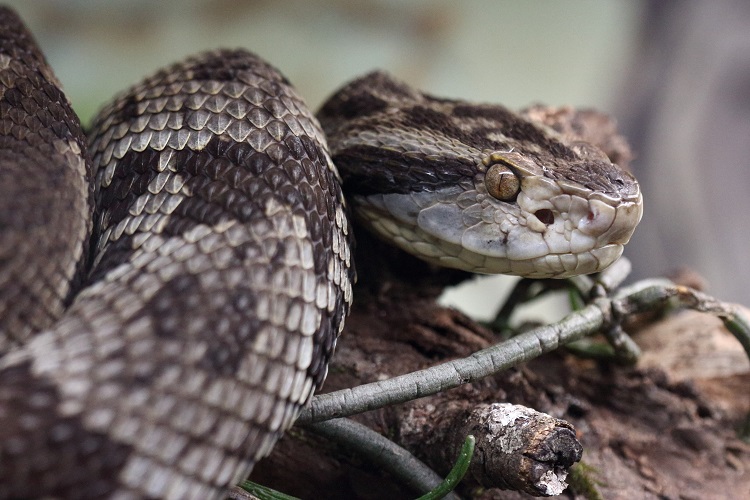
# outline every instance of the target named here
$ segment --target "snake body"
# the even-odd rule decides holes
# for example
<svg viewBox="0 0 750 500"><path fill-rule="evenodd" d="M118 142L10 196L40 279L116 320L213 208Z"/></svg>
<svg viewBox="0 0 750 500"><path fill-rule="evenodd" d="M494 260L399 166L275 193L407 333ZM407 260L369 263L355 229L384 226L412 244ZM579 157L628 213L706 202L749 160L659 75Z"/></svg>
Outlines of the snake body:
<svg viewBox="0 0 750 500"><path fill-rule="evenodd" d="M121 95L96 118L89 140L96 204L92 271L61 320L3 358L0 370L0 497L131 498L213 498L244 477L258 458L265 455L326 375L326 368L352 297L351 243L339 181L318 124L297 94L278 72L252 54L241 50L206 53L165 69ZM20 148L14 140L16 128L32 123L50 101L58 100L73 117L62 94L47 95L48 70L37 50L31 65L12 62L5 83L2 121L10 160L38 145L53 161L33 155L3 174L2 190L58 175L76 177L65 190L81 200L66 206L44 206L59 190L46 182L19 196L46 213L39 224L75 217L89 197L83 166L86 148L64 127L61 138L20 132L29 147ZM75 240L69 256L44 255L30 241L23 268L45 267L50 259L64 262L67 282L73 281L76 260L82 256L82 230L58 229ZM6 20L3 34L12 46L2 57L11 58L27 49L30 38L8 33L8 26L21 27ZM3 281L3 299L11 308L17 292L13 281ZM49 313L57 316L67 288L63 287ZM79 147L80 157L70 159L71 142ZM14 329L17 322L12 315L2 329ZM17 232L3 235L12 244ZM19 233L29 226L21 219Z"/></svg>
<svg viewBox="0 0 750 500"><path fill-rule="evenodd" d="M598 270L615 260L641 217L639 185L595 148L574 143L499 106L477 105L429 97L378 72L357 80L334 95L319 115L327 136L285 77L259 58L243 50L206 52L160 71L115 98L96 118L88 142L45 60L15 13L0 10L0 344L7 353L0 360L0 498L37 497L86 498L216 498L245 476L270 449L322 381L352 300L353 266L351 229L336 162L361 221L407 250L435 263L477 271L556 277Z"/></svg>
<svg viewBox="0 0 750 500"><path fill-rule="evenodd" d="M9 9L0 9L0 100L0 229L2 236L0 243L0 353L26 340L32 332L48 327L61 315L74 288L83 276L92 224L93 193L89 184L90 166L85 160L86 140L79 122L42 54L18 17Z"/></svg>

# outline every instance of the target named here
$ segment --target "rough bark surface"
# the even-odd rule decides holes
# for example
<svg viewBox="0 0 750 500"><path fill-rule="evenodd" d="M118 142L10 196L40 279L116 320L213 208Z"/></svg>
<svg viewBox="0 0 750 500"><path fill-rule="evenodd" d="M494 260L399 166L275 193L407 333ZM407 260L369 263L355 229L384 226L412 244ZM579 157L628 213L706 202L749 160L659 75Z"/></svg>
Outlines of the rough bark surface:
<svg viewBox="0 0 750 500"><path fill-rule="evenodd" d="M455 415L468 414L479 405L506 402L524 405L571 422L583 447L586 474L605 498L746 498L750 492L750 447L736 438L736 431L750 408L750 374L747 365L717 374L703 370L702 353L719 344L731 359L744 360L739 344L711 319L697 314L688 322L682 312L655 324L636 337L648 354L635 369L583 359L559 351L512 370L433 396L356 416L356 420L395 440L444 475L458 452L457 444L464 439L462 426L456 424ZM457 311L438 306L433 300L444 286L462 280L462 274L439 272L404 256L398 256L399 269L386 266L387 252L362 234L358 242L374 252L367 260L373 264L361 270L355 305L331 367L325 392L378 380L470 354L497 341L493 333ZM272 455L257 466L251 479L301 497L341 499L413 498L419 495L400 487L395 480L370 466L362 457L350 456L305 429L294 428L277 446ZM530 498L529 494L481 487L470 476L458 490L462 497L486 499ZM673 372L674 363L659 363L674 351L673 343L686 350L680 374ZM576 485L558 498L583 498L584 487ZM648 340L667 338L672 342Z"/></svg>
<svg viewBox="0 0 750 500"><path fill-rule="evenodd" d="M627 322L645 354L636 368L582 359L561 350L505 372L429 397L353 417L400 444L443 475L448 472L471 423L468 416L487 405L504 402L527 406L571 423L584 450L579 478L568 478L573 485L557 498L658 499L686 498L715 499L750 498L750 446L735 437L750 408L750 364L740 345L715 318L700 313L684 312L657 321L653 313ZM324 391L337 390L428 367L453 358L462 357L500 341L494 333L459 312L435 304L440 291L469 277L466 273L436 269L361 233L356 234L359 279L354 307L338 346ZM251 479L303 498L358 499L404 499L418 497L356 455L352 456L312 433L296 426L277 446L271 456L257 465ZM613 120L599 113L562 108L532 107L525 114L565 134L576 134L597 145L622 166L628 166L632 155L625 141L617 134ZM458 490L461 497L485 500L533 498L527 493L483 486L487 479L475 462ZM575 444L567 438L551 440L559 463L567 467ZM700 286L702 281L686 274L672 278L688 286ZM564 424L553 428L563 437ZM475 461L485 456L480 446Z"/></svg>

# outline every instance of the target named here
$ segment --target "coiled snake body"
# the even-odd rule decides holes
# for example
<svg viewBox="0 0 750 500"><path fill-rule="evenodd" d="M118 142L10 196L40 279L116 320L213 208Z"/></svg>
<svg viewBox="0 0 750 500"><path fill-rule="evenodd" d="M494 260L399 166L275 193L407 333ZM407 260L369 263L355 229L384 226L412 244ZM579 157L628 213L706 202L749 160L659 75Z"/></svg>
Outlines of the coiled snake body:
<svg viewBox="0 0 750 500"><path fill-rule="evenodd" d="M322 381L352 299L353 266L351 229L337 171L320 126L284 77L256 56L242 50L208 52L167 68L119 96L97 116L88 142L45 60L16 15L6 9L0 13L0 345L6 353L0 360L0 497L131 498L212 498L246 475L270 449ZM361 220L402 247L432 262L476 271L555 276L597 271L616 259L641 216L638 183L591 146L574 144L501 108L433 99L376 72L345 87L325 105L319 114Z"/></svg>

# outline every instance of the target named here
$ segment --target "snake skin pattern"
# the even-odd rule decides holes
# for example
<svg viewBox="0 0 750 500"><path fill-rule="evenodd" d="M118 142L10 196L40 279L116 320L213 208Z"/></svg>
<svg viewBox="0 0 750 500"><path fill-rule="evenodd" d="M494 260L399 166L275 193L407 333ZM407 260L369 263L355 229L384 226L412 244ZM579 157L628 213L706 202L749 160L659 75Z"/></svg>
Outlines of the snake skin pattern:
<svg viewBox="0 0 750 500"><path fill-rule="evenodd" d="M209 52L163 70L116 98L97 116L89 139L96 203L92 252L93 269L61 320L48 328L74 284L88 218L81 216L90 198L79 126L34 43L13 14L4 9L0 37L3 95L0 111L3 153L1 193L4 215L32 207L31 213L2 223L0 330L18 330L19 318L6 312L18 308L18 296L38 307L25 314L42 317L27 330L44 329L23 346L0 359L0 498L52 496L66 498L216 498L248 474L254 463L268 451L326 376L327 364L352 299L351 240L340 183L318 123L283 76L256 56L242 50ZM24 254L5 260L23 236L33 238ZM47 252L44 230L55 232ZM41 280L30 271L39 268L49 275ZM44 291L53 278L63 282Z"/></svg>
<svg viewBox="0 0 750 500"><path fill-rule="evenodd" d="M0 38L0 232L0 344L0 353L24 342L33 332L49 326L60 317L77 283L83 276L92 221L92 192L90 188L90 167L85 160L86 140L77 117L59 88L59 84L30 35L16 15L8 9L0 9L0 26L4 28Z"/></svg>

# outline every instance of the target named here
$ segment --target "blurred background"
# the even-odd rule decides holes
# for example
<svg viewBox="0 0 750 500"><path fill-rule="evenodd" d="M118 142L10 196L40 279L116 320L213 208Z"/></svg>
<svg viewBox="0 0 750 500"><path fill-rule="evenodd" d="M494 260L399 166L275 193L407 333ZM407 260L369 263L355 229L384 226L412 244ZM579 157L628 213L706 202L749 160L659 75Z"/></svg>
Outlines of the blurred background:
<svg viewBox="0 0 750 500"><path fill-rule="evenodd" d="M595 107L617 117L637 156L633 168L642 185L646 202L644 219L624 253L633 261L634 277L659 276L685 266L705 277L709 291L721 299L750 304L750 266L745 262L750 235L750 169L750 3L740 0L641 0L496 1L400 0L185 0L177 1L125 0L97 1L18 0L7 2L18 11L37 38L84 123L117 92L164 65L194 52L217 47L246 47L270 61L292 81L314 110L345 81L376 68L385 69L415 86L441 96L502 103L515 108L538 102ZM481 318L493 314L509 278L482 278L447 295L447 302L461 301L463 309Z"/></svg>

